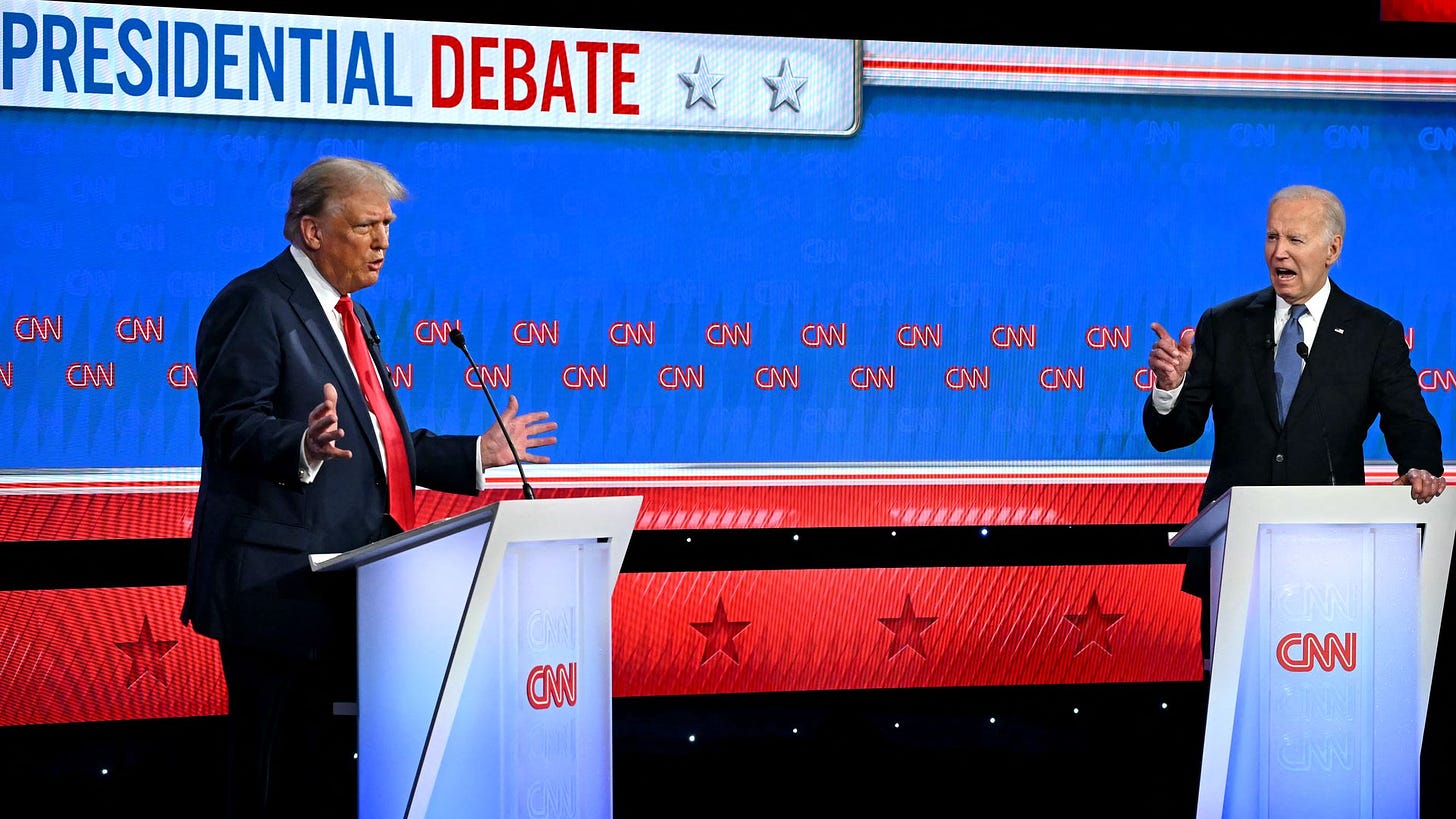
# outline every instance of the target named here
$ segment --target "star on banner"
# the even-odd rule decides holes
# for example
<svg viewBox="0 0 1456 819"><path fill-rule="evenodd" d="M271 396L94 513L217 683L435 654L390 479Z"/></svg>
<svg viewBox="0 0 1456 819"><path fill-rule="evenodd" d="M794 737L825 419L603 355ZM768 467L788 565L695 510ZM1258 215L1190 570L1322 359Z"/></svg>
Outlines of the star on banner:
<svg viewBox="0 0 1456 819"><path fill-rule="evenodd" d="M751 621L728 621L721 595L717 600L716 610L712 621L689 624L707 639L700 664L706 664L715 654L722 653L735 663L739 663L738 655L733 641L735 637L750 625Z"/></svg>
<svg viewBox="0 0 1456 819"><path fill-rule="evenodd" d="M773 98L770 107L771 112L786 104L797 113L801 111L799 92L807 82L807 77L794 77L788 58L782 60L779 73L775 75L763 76L763 80L773 91Z"/></svg>
<svg viewBox="0 0 1456 819"><path fill-rule="evenodd" d="M179 642L175 640L155 640L150 627L148 616L144 615L136 642L116 642L115 645L131 658L131 666L127 675L126 688L131 688L144 676L149 673L165 686L168 682L165 665L162 660Z"/></svg>
<svg viewBox="0 0 1456 819"><path fill-rule="evenodd" d="M894 634L886 660L894 658L899 652L908 648L924 658L928 658L921 637L922 633L938 620L938 617L916 617L914 611L910 596L906 594L900 617L878 618L879 622Z"/></svg>
<svg viewBox="0 0 1456 819"><path fill-rule="evenodd" d="M726 75L720 74L713 74L708 71L705 58L699 55L694 72L680 72L678 75L683 84L689 87L689 91L685 108L690 109L699 101L703 101L711 108L716 110L717 106L715 95L715 89Z"/></svg>
<svg viewBox="0 0 1456 819"><path fill-rule="evenodd" d="M1082 614L1064 614L1064 619L1079 629L1079 640L1074 656L1081 653L1086 648L1094 644L1100 647L1110 656L1112 655L1109 632L1112 626L1119 622L1125 615L1121 613L1112 614L1104 613L1094 591L1085 610Z"/></svg>

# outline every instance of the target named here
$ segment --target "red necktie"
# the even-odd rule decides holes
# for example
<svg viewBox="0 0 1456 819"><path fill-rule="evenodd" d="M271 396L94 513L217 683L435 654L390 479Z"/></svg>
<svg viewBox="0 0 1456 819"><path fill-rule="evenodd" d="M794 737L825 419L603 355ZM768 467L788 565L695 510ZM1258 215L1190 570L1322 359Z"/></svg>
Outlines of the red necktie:
<svg viewBox="0 0 1456 819"><path fill-rule="evenodd" d="M373 359L369 353L362 330L349 295L344 295L335 306L342 317L344 333L350 358L356 372L365 398L378 423L383 442L388 473L387 480L390 497L390 514L402 529L408 531L415 526L414 484L410 476L408 461L401 430L384 393Z"/></svg>

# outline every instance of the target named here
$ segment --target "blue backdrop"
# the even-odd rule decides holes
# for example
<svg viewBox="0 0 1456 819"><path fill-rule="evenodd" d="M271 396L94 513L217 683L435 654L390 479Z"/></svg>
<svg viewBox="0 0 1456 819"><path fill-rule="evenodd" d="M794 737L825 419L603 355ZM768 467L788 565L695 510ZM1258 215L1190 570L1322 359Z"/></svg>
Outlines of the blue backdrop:
<svg viewBox="0 0 1456 819"><path fill-rule="evenodd" d="M1455 218L1450 106L1428 102L1030 93L866 87L863 128L852 138L446 127L0 109L0 225L0 319L0 468L194 466L200 461L196 394L187 381L198 319L223 283L284 249L281 227L291 177L321 154L354 154L386 163L408 187L381 282L357 297L375 316L411 422L444 432L480 431L489 417L482 397L464 383L465 360L431 329L459 322L479 363L510 370L510 385L492 391L550 411L562 426L552 459L566 463L1019 461L1207 458L1210 441L1162 457L1146 444L1139 421L1151 321L1190 327L1205 307L1267 284L1262 242L1267 196L1289 182L1321 184L1341 194L1350 216L1344 255L1332 278L1413 328L1413 360L1452 450L1453 289L1445 254ZM1388 457L1375 429L1366 455Z"/></svg>

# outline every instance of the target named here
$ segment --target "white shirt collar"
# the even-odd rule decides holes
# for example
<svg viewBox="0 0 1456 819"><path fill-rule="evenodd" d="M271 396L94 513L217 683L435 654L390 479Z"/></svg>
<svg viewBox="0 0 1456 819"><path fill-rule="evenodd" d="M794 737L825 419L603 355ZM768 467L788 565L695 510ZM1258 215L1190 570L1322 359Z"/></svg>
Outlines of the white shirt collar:
<svg viewBox="0 0 1456 819"><path fill-rule="evenodd" d="M337 322L338 316L336 308L337 302L343 295L331 284L322 275L309 257L295 245L290 245L289 249L293 258L304 274L305 278L326 314Z"/></svg>
<svg viewBox="0 0 1456 819"><path fill-rule="evenodd" d="M1331 292L1331 281L1328 277L1322 286L1305 304L1311 317L1317 322L1324 314ZM1276 323L1281 324L1287 320L1291 305L1276 295Z"/></svg>

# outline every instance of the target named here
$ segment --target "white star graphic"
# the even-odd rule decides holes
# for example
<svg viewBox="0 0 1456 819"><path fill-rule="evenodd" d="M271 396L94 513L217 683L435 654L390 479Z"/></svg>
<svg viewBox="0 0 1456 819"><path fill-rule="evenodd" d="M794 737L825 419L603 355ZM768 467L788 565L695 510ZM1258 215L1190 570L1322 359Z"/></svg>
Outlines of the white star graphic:
<svg viewBox="0 0 1456 819"><path fill-rule="evenodd" d="M699 100L705 102L711 108L716 109L717 105L714 91L725 75L720 74L713 74L708 71L704 57L699 56L693 73L681 72L678 75L681 81L690 88L685 108L691 109Z"/></svg>
<svg viewBox="0 0 1456 819"><path fill-rule="evenodd" d="M807 77L794 77L788 58L782 61L778 75L763 76L763 80L773 91L773 99L769 111L773 111L782 105L786 104L796 112L801 111L799 92L807 82Z"/></svg>

